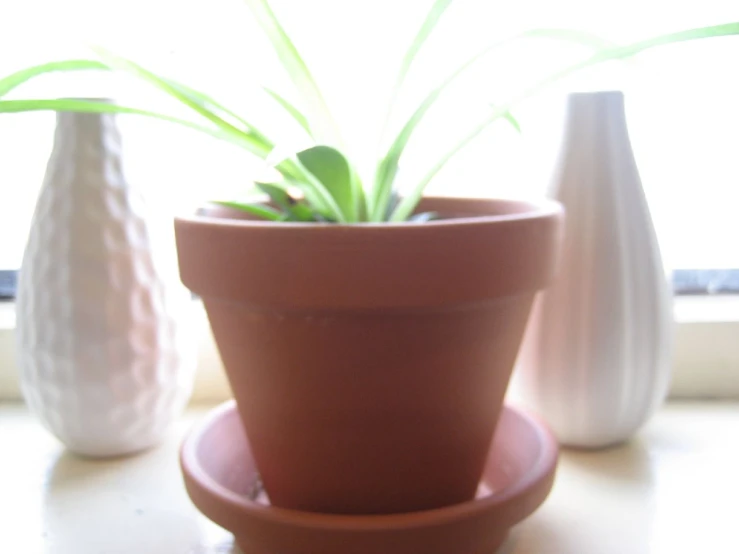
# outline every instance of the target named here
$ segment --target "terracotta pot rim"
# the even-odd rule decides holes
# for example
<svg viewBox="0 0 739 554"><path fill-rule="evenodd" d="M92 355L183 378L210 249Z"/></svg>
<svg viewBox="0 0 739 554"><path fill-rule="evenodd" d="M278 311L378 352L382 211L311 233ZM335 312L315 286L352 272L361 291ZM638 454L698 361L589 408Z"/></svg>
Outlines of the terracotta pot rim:
<svg viewBox="0 0 739 554"><path fill-rule="evenodd" d="M541 446L538 456L524 477L515 481L498 492L466 502L434 509L407 513L371 515L348 515L307 512L264 505L235 493L217 482L207 474L198 461L197 450L199 439L208 428L226 412L234 409L235 400L231 400L216 408L190 432L180 448L180 463L185 479L194 481L210 495L229 507L232 512L242 512L269 522L301 527L330 529L334 531L363 531L418 528L446 524L476 514L499 508L503 511L506 504L551 475L556 468L559 452L557 440L547 426L536 416L518 408L503 407L528 424ZM519 518L506 522L509 526L518 523Z"/></svg>
<svg viewBox="0 0 739 554"><path fill-rule="evenodd" d="M259 228L292 229L303 232L318 229L325 233L327 229L335 229L343 233L348 229L361 229L374 232L396 231L403 229L415 229L424 228L438 230L439 227L475 226L489 225L500 222L522 221L555 216L564 212L563 207L556 201L547 199L531 200L500 198L454 197L424 197L421 202L428 203L460 204L460 208L474 204L494 204L511 208L517 205L520 209L514 213L481 215L461 215L420 223L407 221L399 222L385 222L373 223L369 222L351 223L287 222L279 222L257 219L242 219L233 217L198 214L184 214L176 216L174 220L208 226L227 226L251 228Z"/></svg>
<svg viewBox="0 0 739 554"><path fill-rule="evenodd" d="M564 210L558 202L545 199L535 201L428 197L422 199L418 211L435 211L450 219L419 223L330 224L310 223L278 223L255 219L244 212L222 207L205 208L205 213L174 219L181 276L185 285L203 298L237 300L246 304L277 309L358 310L435 308L439 306L469 306L494 299L538 291L552 281ZM449 287L449 281L457 282L457 287Z"/></svg>

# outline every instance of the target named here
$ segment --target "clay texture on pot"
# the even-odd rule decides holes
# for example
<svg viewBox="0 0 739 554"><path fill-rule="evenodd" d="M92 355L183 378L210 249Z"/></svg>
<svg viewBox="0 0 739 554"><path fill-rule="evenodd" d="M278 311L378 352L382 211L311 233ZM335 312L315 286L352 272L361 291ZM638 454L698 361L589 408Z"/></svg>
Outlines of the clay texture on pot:
<svg viewBox="0 0 739 554"><path fill-rule="evenodd" d="M582 447L601 447L627 440L649 417L666 396L669 381L672 328L671 295L656 236L628 136L623 95L619 92L578 93L570 96L565 138L551 194L568 210L561 271L555 283L538 298L521 351L515 385L528 406L543 415L563 444Z"/></svg>
<svg viewBox="0 0 739 554"><path fill-rule="evenodd" d="M58 113L54 146L35 211L19 277L16 307L19 375L23 395L31 411L71 450L88 456L111 456L135 452L158 442L183 409L192 390L196 348L191 297L177 278L172 238L159 240L140 192L125 180L121 167L121 140L113 114Z"/></svg>
<svg viewBox="0 0 739 554"><path fill-rule="evenodd" d="M435 508L469 500L475 495L534 295L553 278L563 217L557 203L531 204L511 201L426 199L420 209L436 211L450 219L421 224L350 225L273 223L226 218L234 212L219 210L175 221L182 281L202 298L271 504L301 510L334 513L393 513Z"/></svg>

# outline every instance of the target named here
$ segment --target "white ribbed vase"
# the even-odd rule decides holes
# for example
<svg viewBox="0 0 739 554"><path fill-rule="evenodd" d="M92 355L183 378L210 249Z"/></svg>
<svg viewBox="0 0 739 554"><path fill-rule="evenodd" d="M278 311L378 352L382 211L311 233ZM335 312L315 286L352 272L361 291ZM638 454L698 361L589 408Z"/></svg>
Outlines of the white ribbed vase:
<svg viewBox="0 0 739 554"><path fill-rule="evenodd" d="M566 229L561 269L556 282L538 297L519 356L515 386L524 402L544 417L563 444L590 448L603 447L626 440L644 424L666 396L669 383L672 327L671 294L657 239L628 136L622 93L618 92L573 93L569 98L564 145L550 195L566 206Z"/></svg>
<svg viewBox="0 0 739 554"><path fill-rule="evenodd" d="M22 392L30 409L69 449L89 456L109 456L135 452L157 443L183 409L191 392L196 355L191 301L177 275L173 243L151 223L141 196L125 182L121 167L121 143L113 114L58 113L54 145L34 215L18 281L17 314L18 362ZM159 229L168 227L165 219L157 224Z"/></svg>

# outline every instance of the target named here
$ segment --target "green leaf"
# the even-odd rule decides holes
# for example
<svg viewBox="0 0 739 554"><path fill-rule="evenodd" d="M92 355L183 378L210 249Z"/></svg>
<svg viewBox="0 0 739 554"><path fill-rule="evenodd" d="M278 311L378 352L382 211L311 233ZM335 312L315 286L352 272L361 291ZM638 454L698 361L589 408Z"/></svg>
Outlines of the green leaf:
<svg viewBox="0 0 739 554"><path fill-rule="evenodd" d="M453 0L435 0L414 39L405 54L399 68L391 93L383 128L383 137L388 125L401 88L414 61L418 53L434 29L444 13Z"/></svg>
<svg viewBox="0 0 739 554"><path fill-rule="evenodd" d="M314 210L322 215L325 219L342 222L342 223L347 221L342 211L328 190L309 170L303 166L297 157L285 159L275 167L285 176L286 183L278 186L292 186L300 190Z"/></svg>
<svg viewBox="0 0 739 554"><path fill-rule="evenodd" d="M353 190L352 171L348 162L341 152L331 147L320 145L298 152L297 157L301 164L319 181L324 185L338 206L344 217L349 221L357 221L356 206Z"/></svg>
<svg viewBox="0 0 739 554"><path fill-rule="evenodd" d="M600 48L607 44L612 46L610 42L589 33L564 29L533 29L503 40L496 41L488 45L469 58L435 87L431 90L405 124L379 163L371 198L372 211L371 216L373 221L382 221L390 194L398 169L398 164L403 152L415 130L419 124L444 91L462 75L467 70L495 49L523 39L541 38L566 41L594 48ZM508 114L507 119L515 121L512 115Z"/></svg>
<svg viewBox="0 0 739 554"><path fill-rule="evenodd" d="M167 78L161 77L165 82L175 88L205 109L214 113L218 113L223 117L224 115L231 119L244 128L239 130L241 130L260 138L266 145L272 145L270 141L241 116L206 94L183 84Z"/></svg>
<svg viewBox="0 0 739 554"><path fill-rule="evenodd" d="M82 59L51 62L23 69L0 80L0 98L17 87L38 76L49 73L56 72L91 70L109 71L113 68L100 61ZM270 141L241 116L206 94L183 84L167 78L161 77L162 80L199 105L204 109L219 115L222 119L230 119L243 127L242 131L246 132L261 140L264 145L271 145ZM271 90L266 91L284 107L302 125L307 125L305 118L299 111L278 95ZM111 56L107 53L105 57Z"/></svg>
<svg viewBox="0 0 739 554"><path fill-rule="evenodd" d="M662 35L627 45L601 50L583 61L553 73L529 87L495 110L451 149L439 158L429 171L414 188L412 192L404 198L394 211L390 221L403 221L411 214L421 197L426 186L446 164L454 156L489 126L507 113L510 108L540 91L544 88L572 74L607 61L626 59L651 48L687 41L724 36L739 35L739 22L698 28Z"/></svg>
<svg viewBox="0 0 739 554"><path fill-rule="evenodd" d="M266 87L262 87L264 91L276 101L292 118L307 132L309 136L313 137L308 119L292 104L278 93Z"/></svg>
<svg viewBox="0 0 739 554"><path fill-rule="evenodd" d="M116 60L114 64L93 60L71 60L51 62L30 67L16 72L0 80L0 98L14 89L35 77L54 72L63 72L89 70L99 70L108 71L120 65L124 61L132 66L136 65L99 49L100 54L109 61ZM180 94L189 98L192 103L199 105L201 109L210 112L218 111L234 119L244 126L244 130L236 130L241 133L245 133L250 137L242 143L254 142L251 138L256 139L260 151L266 146L272 146L265 137L235 113L205 94L175 81L156 76L148 72L147 79L152 82L158 79L165 83L173 90L177 90ZM221 127L222 117L217 120L209 118ZM134 71L138 77L143 77L141 73ZM124 68L131 73L131 67ZM260 152L259 157L264 157ZM137 69L144 71L141 67Z"/></svg>
<svg viewBox="0 0 739 554"><path fill-rule="evenodd" d="M453 0L435 0L413 41L404 56L396 79L395 88L396 92L401 87L418 53L434 29L444 13Z"/></svg>
<svg viewBox="0 0 739 554"><path fill-rule="evenodd" d="M109 70L108 66L99 61L79 59L81 60L69 60L45 63L20 70L0 80L0 97L4 96L15 88L35 77L44 74L60 71L101 70Z"/></svg>
<svg viewBox="0 0 739 554"><path fill-rule="evenodd" d="M309 207L290 196L283 184L261 183L257 182L255 187L267 194L275 205L282 209L286 216L286 220L295 221L311 221L315 220L315 214Z"/></svg>
<svg viewBox="0 0 739 554"><path fill-rule="evenodd" d="M269 183L257 182L255 184L257 188L269 196L273 203L284 210L288 209L294 202L286 190L281 186Z"/></svg>
<svg viewBox="0 0 739 554"><path fill-rule="evenodd" d="M149 83L191 109L220 128L225 132L242 138L244 142L255 155L264 158L270 153L274 146L271 142L267 141L263 134L250 125L248 129L240 129L227 121L206 104L210 103L216 106L221 106L206 95L162 77L146 69L130 60L126 59L100 48L95 48L96 52L109 67L131 74Z"/></svg>
<svg viewBox="0 0 739 554"><path fill-rule="evenodd" d="M0 80L0 98L26 82L36 77L53 72L62 72L92 70L110 71L111 67L100 61L79 59L81 60L71 60L51 62L23 69ZM199 103L204 109L216 110L232 118L244 126L247 131L261 138L265 143L269 143L264 136L259 134L255 129L251 128L245 120L235 113L205 94L173 80L161 78L171 86L177 89L182 93L190 97L192 101Z"/></svg>
<svg viewBox="0 0 739 554"><path fill-rule="evenodd" d="M352 189L355 201L355 212L357 221L367 221L368 219L367 197L359 175L355 168L352 168Z"/></svg>
<svg viewBox="0 0 739 554"><path fill-rule="evenodd" d="M214 201L212 203L246 212L271 221L277 221L284 217L282 213L267 206L256 204L244 203L229 201Z"/></svg>
<svg viewBox="0 0 739 554"><path fill-rule="evenodd" d="M322 220L325 221L321 216L307 205L299 201L298 203L294 204L289 211L289 221L306 222Z"/></svg>
<svg viewBox="0 0 739 554"><path fill-rule="evenodd" d="M398 96L409 71L417 55L450 4L452 0L435 0L432 6L402 60L390 96L380 136L382 142L387 132ZM368 199L368 207L370 219L376 221L380 211L383 211L388 199L386 192L370 195ZM385 181L387 164L380 166L378 173L381 180Z"/></svg>
<svg viewBox="0 0 739 554"><path fill-rule="evenodd" d="M289 37L276 17L267 0L244 0L272 45L285 70L305 102L305 107L309 112L309 121L312 134L319 141L338 146L342 146L342 140L326 103L311 73Z"/></svg>
<svg viewBox="0 0 739 554"><path fill-rule="evenodd" d="M229 142L242 147L246 146L239 138L218 128L212 128L179 118L160 113L101 101L77 99L31 99L27 100L0 100L0 113L17 113L37 111L67 111L97 113L112 113L140 115L181 125Z"/></svg>
<svg viewBox="0 0 739 554"><path fill-rule="evenodd" d="M676 43L701 39L728 36L739 35L739 22L733 22L724 24L690 29L662 35L627 45L612 48L598 53L585 62L589 66L605 61L625 59L652 48ZM563 70L569 74L580 69L580 63Z"/></svg>
<svg viewBox="0 0 739 554"><path fill-rule="evenodd" d="M518 133L522 132L520 124L510 111L506 111L501 117L506 120ZM491 105L492 108L495 108L495 105Z"/></svg>
<svg viewBox="0 0 739 554"><path fill-rule="evenodd" d="M285 158L274 166L285 178L285 179L291 183L305 180L307 172L294 160L290 158Z"/></svg>

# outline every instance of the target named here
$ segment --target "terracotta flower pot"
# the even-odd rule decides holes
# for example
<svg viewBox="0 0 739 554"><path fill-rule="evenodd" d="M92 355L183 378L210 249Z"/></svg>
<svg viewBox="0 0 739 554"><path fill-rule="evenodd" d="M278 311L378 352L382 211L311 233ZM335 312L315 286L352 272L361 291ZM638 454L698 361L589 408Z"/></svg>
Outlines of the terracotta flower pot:
<svg viewBox="0 0 739 554"><path fill-rule="evenodd" d="M342 225L257 222L220 208L175 221L181 277L187 286L202 297L267 494L274 506L327 513L395 513L435 508L469 500L475 494L535 293L552 280L561 237L563 209L553 201L537 204L509 201L449 199L425 199L419 209L436 211L446 219L425 223Z"/></svg>

